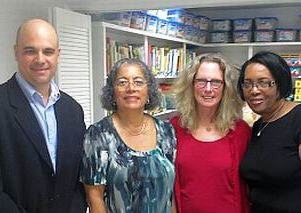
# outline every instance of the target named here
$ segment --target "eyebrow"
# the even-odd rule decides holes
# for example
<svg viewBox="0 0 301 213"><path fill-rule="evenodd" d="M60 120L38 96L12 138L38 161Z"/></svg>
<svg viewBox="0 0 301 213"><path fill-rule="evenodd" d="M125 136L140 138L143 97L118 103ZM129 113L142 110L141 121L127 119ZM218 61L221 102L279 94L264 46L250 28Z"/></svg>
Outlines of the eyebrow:
<svg viewBox="0 0 301 213"><path fill-rule="evenodd" d="M25 50L30 50L34 49L34 50L38 48L36 48L31 46L26 46L22 49ZM54 51L55 51L55 48L48 47L44 49L43 50L43 51L48 50L46 51L51 51L49 50Z"/></svg>
<svg viewBox="0 0 301 213"><path fill-rule="evenodd" d="M133 80L138 79L147 80L143 77L141 76L137 76L132 78L135 79ZM124 77L118 77L120 78L116 78L116 80L124 79L128 80L130 78Z"/></svg>
<svg viewBox="0 0 301 213"><path fill-rule="evenodd" d="M34 47L30 46L26 46L22 49L26 50L29 49L36 49Z"/></svg>

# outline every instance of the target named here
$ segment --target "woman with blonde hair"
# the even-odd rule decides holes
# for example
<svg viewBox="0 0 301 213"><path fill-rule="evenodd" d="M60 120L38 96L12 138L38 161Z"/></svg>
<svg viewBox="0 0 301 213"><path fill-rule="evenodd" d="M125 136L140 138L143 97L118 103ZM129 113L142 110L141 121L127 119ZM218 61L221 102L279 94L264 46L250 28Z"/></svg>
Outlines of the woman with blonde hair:
<svg viewBox="0 0 301 213"><path fill-rule="evenodd" d="M245 153L250 136L251 131L247 123L241 120L243 103L238 94L237 89L237 84L239 73L238 69L228 64L222 56L218 54L204 54L195 58L181 73L179 78L174 87L175 99L178 114L170 120L175 129L178 143L177 147L176 170L175 190L178 212L225 213L223 212L240 213L249 212L249 208L246 193L246 186L240 178L238 169L240 161Z"/></svg>

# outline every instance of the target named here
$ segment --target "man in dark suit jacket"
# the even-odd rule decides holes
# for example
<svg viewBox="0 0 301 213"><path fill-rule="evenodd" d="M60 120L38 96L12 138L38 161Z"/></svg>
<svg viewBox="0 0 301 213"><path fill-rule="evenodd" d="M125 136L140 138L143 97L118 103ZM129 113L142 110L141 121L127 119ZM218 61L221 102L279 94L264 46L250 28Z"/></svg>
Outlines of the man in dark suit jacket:
<svg viewBox="0 0 301 213"><path fill-rule="evenodd" d="M85 127L82 107L71 97L58 89L53 80L60 54L57 35L54 29L48 22L38 19L33 19L22 24L18 30L15 48L15 57L18 64L18 72L9 80L0 86L0 213L84 213L87 209L82 184L78 181L82 154L82 144Z"/></svg>

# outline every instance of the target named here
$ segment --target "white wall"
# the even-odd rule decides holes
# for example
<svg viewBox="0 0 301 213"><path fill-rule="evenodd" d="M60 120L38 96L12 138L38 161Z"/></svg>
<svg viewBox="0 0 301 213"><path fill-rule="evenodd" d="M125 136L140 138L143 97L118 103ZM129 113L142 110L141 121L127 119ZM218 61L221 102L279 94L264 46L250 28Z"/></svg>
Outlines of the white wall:
<svg viewBox="0 0 301 213"><path fill-rule="evenodd" d="M0 76L0 83L2 83L11 77L16 70L17 69L16 64L14 59L13 46L15 42L15 38L17 29L19 25L23 22L28 19L35 18L42 18L46 20L48 19L48 7L55 6L59 6L61 5L51 3L51 1L36 1L39 3L27 3L31 1L25 0L2 0L0 8L0 63L1 67Z"/></svg>

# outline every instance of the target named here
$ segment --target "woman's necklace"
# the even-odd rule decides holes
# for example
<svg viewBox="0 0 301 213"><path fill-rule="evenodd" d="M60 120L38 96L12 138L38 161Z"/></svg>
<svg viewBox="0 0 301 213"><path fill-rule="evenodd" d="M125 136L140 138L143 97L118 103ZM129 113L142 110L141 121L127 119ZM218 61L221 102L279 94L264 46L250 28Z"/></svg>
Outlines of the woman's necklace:
<svg viewBox="0 0 301 213"><path fill-rule="evenodd" d="M142 134L145 130L147 125L147 118L146 120L144 115L142 122L142 124L138 126L141 126L139 131L138 132L134 132L128 128L124 127L126 126L121 123L121 125L120 125L122 129L123 129L129 134L132 136L138 136Z"/></svg>
<svg viewBox="0 0 301 213"><path fill-rule="evenodd" d="M268 122L262 127L263 122L260 123L259 132L258 130L257 136L259 137L265 128L269 125L271 121Z"/></svg>
<svg viewBox="0 0 301 213"><path fill-rule="evenodd" d="M275 112L271 117L267 123L262 127L263 122L260 123L259 130L257 134L257 137L259 137L262 133L265 128L273 121L278 117L276 115L278 114L279 115L281 114L281 110L284 108L285 104L285 102L282 102L284 103L280 106L279 110L275 110Z"/></svg>

